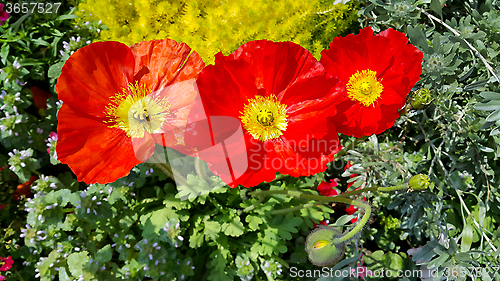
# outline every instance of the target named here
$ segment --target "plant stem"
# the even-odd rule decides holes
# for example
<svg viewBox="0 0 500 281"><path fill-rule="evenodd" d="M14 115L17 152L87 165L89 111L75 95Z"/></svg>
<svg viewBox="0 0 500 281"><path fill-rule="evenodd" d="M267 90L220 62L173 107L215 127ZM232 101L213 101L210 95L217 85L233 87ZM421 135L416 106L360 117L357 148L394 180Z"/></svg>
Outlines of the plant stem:
<svg viewBox="0 0 500 281"><path fill-rule="evenodd" d="M291 208L287 208L270 211L271 216L272 215L275 215L287 213L299 210L306 208L310 208L318 204L319 203L315 201L311 203L308 203L297 206Z"/></svg>
<svg viewBox="0 0 500 281"><path fill-rule="evenodd" d="M279 194L286 194L297 197L304 198L304 196L315 196L312 200L323 201L332 201L328 198L344 197L348 197L348 196L360 194L369 191L375 191L388 192L395 191L403 189L408 188L408 184L404 184L400 185L392 186L388 187L384 187L378 186L356 190L351 192L345 192L338 195L332 197L328 197L320 195L305 194L300 191L296 190L258 190L247 193L253 197L260 196L258 197ZM337 202L336 200L331 202Z"/></svg>
<svg viewBox="0 0 500 281"><path fill-rule="evenodd" d="M390 192L408 188L408 184L402 184L404 185L400 185L388 187L382 187L376 186L374 187L366 188L355 190L351 192L344 192L336 196L337 197L346 197L354 195L357 195L365 192L372 191Z"/></svg>

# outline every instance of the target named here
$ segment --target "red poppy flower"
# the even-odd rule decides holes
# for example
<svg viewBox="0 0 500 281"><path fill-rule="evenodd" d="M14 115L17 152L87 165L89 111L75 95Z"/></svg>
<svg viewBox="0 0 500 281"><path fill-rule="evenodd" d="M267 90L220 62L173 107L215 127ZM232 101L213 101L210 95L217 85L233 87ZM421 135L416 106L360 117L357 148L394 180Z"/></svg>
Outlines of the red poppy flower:
<svg viewBox="0 0 500 281"><path fill-rule="evenodd" d="M13 198L19 199L20 196L25 195L26 197L30 197L34 194L31 191L31 185L32 185L34 181L38 180L38 176L34 175L32 175L29 180L29 181L26 182L18 185L16 190L13 195L15 197Z"/></svg>
<svg viewBox="0 0 500 281"><path fill-rule="evenodd" d="M332 120L336 127L338 132L359 138L363 135L379 134L391 127L399 116L399 111L405 103L407 94L419 79L422 72L422 62L423 54L413 45L409 44L405 34L391 29L385 30L374 37L372 27L366 27L357 35L351 35L334 38L330 45L330 49L322 51L321 61L329 74L339 78L346 90L336 107L339 113Z"/></svg>
<svg viewBox="0 0 500 281"><path fill-rule="evenodd" d="M276 172L293 176L306 176L326 170L326 163L332 161L334 155L339 149L337 133L332 129L327 128L326 118L336 113L334 104L338 96L337 79L326 75L324 68L308 51L296 44L289 42L275 42L260 40L244 44L229 56L224 56L220 53L215 56L215 65L207 66L201 73L197 82L201 100L191 113L192 121L198 120L188 132L190 136L185 141L197 148L198 156L209 163L210 169L220 176L223 181L233 187L240 185L250 187L276 178ZM219 149L208 149L220 145Z"/></svg>
<svg viewBox="0 0 500 281"><path fill-rule="evenodd" d="M8 258L0 257L0 271L7 271L11 268L14 261L11 258L11 256L6 257Z"/></svg>
<svg viewBox="0 0 500 281"><path fill-rule="evenodd" d="M328 224L324 221L319 221L319 223L317 224L313 222L313 228L316 228L322 225L328 226Z"/></svg>
<svg viewBox="0 0 500 281"><path fill-rule="evenodd" d="M166 39L142 42L129 47L119 42L101 42L93 43L76 51L67 61L63 68L56 87L59 98L64 102L58 114L58 142L56 148L58 159L69 166L81 181L88 183L109 183L129 174L131 168L151 157L154 150L155 142L164 146L183 145L182 132L186 122L186 118L197 93L194 87L194 80L204 66L200 56L185 44Z"/></svg>
<svg viewBox="0 0 500 281"><path fill-rule="evenodd" d="M329 196L329 197L333 196L338 195L338 191L333 188L339 185L338 184L335 180L330 180L330 182L328 183L323 181L318 185L317 190L321 195L325 196Z"/></svg>
<svg viewBox="0 0 500 281"><path fill-rule="evenodd" d="M47 107L47 101L52 95L51 93L44 90L36 86L33 86L29 88L32 93L33 100L38 109L46 109Z"/></svg>

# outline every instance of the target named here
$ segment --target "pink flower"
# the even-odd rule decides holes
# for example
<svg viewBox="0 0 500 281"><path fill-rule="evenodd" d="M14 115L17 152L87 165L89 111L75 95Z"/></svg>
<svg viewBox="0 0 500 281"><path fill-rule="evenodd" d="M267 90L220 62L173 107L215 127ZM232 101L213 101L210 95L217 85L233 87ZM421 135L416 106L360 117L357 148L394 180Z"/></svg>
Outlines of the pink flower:
<svg viewBox="0 0 500 281"><path fill-rule="evenodd" d="M58 139L58 137L57 133L53 132L50 132L49 137L46 141L47 143L48 148L47 149L48 154L51 155L51 149L55 142L56 143ZM55 153L55 150L54 151Z"/></svg>
<svg viewBox="0 0 500 281"><path fill-rule="evenodd" d="M11 256L6 257L8 258L0 257L0 271L6 271L10 269L12 267L13 261L11 258Z"/></svg>
<svg viewBox="0 0 500 281"><path fill-rule="evenodd" d="M6 205L7 204L0 204L0 210L4 208Z"/></svg>
<svg viewBox="0 0 500 281"><path fill-rule="evenodd" d="M0 5L0 21L2 24L6 22L5 21L10 17L10 14L4 11L3 10L4 6L1 2Z"/></svg>
<svg viewBox="0 0 500 281"><path fill-rule="evenodd" d="M364 261L364 257L359 264L359 262L358 261L357 267L351 269L351 273L352 271L356 277L361 277L364 281L366 276L373 276L373 274L371 270L370 270L365 266L363 266ZM363 256L362 254L360 258Z"/></svg>

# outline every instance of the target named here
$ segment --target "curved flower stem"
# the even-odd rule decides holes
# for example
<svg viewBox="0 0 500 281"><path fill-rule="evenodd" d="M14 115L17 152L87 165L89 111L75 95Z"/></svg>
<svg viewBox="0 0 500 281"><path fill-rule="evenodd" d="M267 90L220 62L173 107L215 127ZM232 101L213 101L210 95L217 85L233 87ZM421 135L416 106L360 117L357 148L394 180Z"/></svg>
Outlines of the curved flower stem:
<svg viewBox="0 0 500 281"><path fill-rule="evenodd" d="M499 83L500 83L500 79L499 78L496 74L494 70L486 60L479 52L478 50L471 45L468 41L463 38L461 38L467 45L470 49L476 53L476 54L481 60L485 65L485 66L492 74ZM432 20L434 20L438 22L448 29L449 30L456 36L460 36L460 33L447 24L443 22L443 21L429 13L423 9L418 7L415 8L423 13Z"/></svg>
<svg viewBox="0 0 500 281"><path fill-rule="evenodd" d="M353 229L346 234L339 238L337 238L333 239L332 243L337 244L339 244L349 240L354 237L357 233L361 231L368 221L370 216L371 216L371 206L358 200L351 199L347 198L337 198L340 202L353 205L359 208L364 210L364 212L363 216Z"/></svg>
<svg viewBox="0 0 500 281"><path fill-rule="evenodd" d="M352 149L358 145L360 143L365 141L369 136L364 136L362 137L357 139L347 145L335 155L335 159L337 159L346 155L348 151Z"/></svg>
<svg viewBox="0 0 500 281"><path fill-rule="evenodd" d="M353 237L366 225L371 214L371 206L367 204L357 200L349 198L345 198L336 196L331 197L327 197L319 195L302 194L300 197L305 199L332 202L336 202L348 204L353 205L359 208L364 210L363 216L354 228L346 234L338 238L333 239L332 243L336 244L340 244L351 239Z"/></svg>

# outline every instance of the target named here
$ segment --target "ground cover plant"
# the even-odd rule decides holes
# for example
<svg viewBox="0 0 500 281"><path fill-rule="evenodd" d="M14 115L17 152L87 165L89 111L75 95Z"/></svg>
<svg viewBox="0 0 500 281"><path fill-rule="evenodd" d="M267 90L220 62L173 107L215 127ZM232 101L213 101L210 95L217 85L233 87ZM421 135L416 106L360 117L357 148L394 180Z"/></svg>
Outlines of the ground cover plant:
<svg viewBox="0 0 500 281"><path fill-rule="evenodd" d="M84 1L36 4L23 1L0 4L0 134L0 280L483 280L499 280L499 162L500 104L499 76L500 2L492 1L405 0L401 1L235 1L227 2L194 1Z"/></svg>

